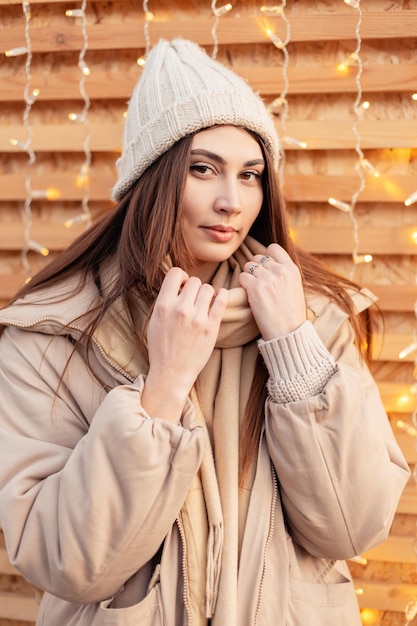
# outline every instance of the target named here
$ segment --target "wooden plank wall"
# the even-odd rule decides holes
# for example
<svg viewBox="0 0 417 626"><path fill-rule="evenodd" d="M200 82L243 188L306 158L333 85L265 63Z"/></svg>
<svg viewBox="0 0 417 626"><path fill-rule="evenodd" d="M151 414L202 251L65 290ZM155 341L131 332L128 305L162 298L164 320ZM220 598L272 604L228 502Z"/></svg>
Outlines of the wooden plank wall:
<svg viewBox="0 0 417 626"><path fill-rule="evenodd" d="M148 7L155 19L145 23L142 2L87 2L85 17L66 17L65 10L79 8L82 3L57 0L30 3L30 19L18 0L0 0L0 107L0 303L5 303L27 276L49 260L32 251L22 258L21 251L32 240L49 249L51 258L82 230L82 222L67 228L65 222L88 211L95 217L110 208L109 191L115 179L114 162L121 145L121 132L127 99L141 71L135 60L144 54L147 34L152 44L162 37L185 36L212 50L218 42L218 58L245 76L269 104L285 93L288 106L276 109L276 126L282 135L298 141L285 141L286 159L281 175L295 239L331 265L371 288L379 296L386 326L377 333L373 370L395 431L412 469L417 460L415 437L404 430L404 424L413 426L412 414L416 407L414 352L399 360L399 352L415 341L417 289L416 285L417 205L403 203L417 188L417 101L411 97L417 90L417 1L361 0L359 10L340 0L301 0L287 2L285 13L292 35L283 50L278 47L287 35L285 19L261 12L261 2L236 0L231 11L215 20L210 0L150 0ZM364 624L404 625L404 607L417 596L416 551L417 492L412 479L401 499L388 542L368 553L366 563L350 563L358 593ZM13 570L0 541L0 625L17 626L33 622L37 610L36 591ZM28 69L28 54L7 57L4 53L29 43L33 55ZM345 212L327 204L330 196L349 205L353 199L354 211ZM360 154L381 174L378 178L357 165ZM353 263L353 255L373 254L371 263ZM32 105L24 100L25 91L40 90ZM79 58L88 64L91 74L81 79ZM79 179L91 159L88 183ZM86 117L71 122L70 117L84 112ZM359 49L359 60L350 56ZM35 193L29 197L28 182ZM363 186L355 201L358 184ZM344 71L338 65L347 61Z"/></svg>

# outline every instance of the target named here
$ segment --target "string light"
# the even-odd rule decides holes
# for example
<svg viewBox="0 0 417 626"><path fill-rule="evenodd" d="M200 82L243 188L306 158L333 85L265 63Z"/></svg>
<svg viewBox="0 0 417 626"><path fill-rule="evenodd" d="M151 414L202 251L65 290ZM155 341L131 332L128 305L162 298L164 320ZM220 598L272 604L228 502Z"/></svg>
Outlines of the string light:
<svg viewBox="0 0 417 626"><path fill-rule="evenodd" d="M328 203L332 206L338 209L343 212L350 213L351 213L353 209L352 205L342 201L336 199L332 197L328 198Z"/></svg>
<svg viewBox="0 0 417 626"><path fill-rule="evenodd" d="M28 48L23 46L19 47L18 47L8 50L5 51L5 56L8 57L14 57L27 54L28 52Z"/></svg>
<svg viewBox="0 0 417 626"><path fill-rule="evenodd" d="M70 112L69 119L73 121L80 121L84 127L84 138L83 142L84 160L76 180L76 185L82 189L82 197L81 204L83 213L65 221L64 225L68 228L77 223L84 223L86 228L90 227L92 222L91 212L89 206L89 175L92 158L92 154L90 148L90 140L91 138L88 117L88 112L91 106L91 102L85 88L85 81L91 72L85 61L85 57L88 50L88 42L87 21L86 14L87 0L83 0L80 9L66 11L66 15L80 17L83 41L83 45L78 58L78 67L81 73L79 84L79 91L84 104L81 116Z"/></svg>
<svg viewBox="0 0 417 626"><path fill-rule="evenodd" d="M287 97L289 89L288 67L289 65L289 53L287 47L291 38L291 30L290 23L285 13L286 5L286 0L282 0L281 5L263 5L260 10L264 14L279 16L283 22L285 30L285 35L283 39L279 37L269 28L265 31L272 44L283 54L282 74L283 86L282 90L279 96L269 105L268 110L273 114L280 116L282 142L280 142L280 160L278 170L278 176L281 188L284 188L284 175L286 159L285 150L283 144L284 142L288 146L303 148L307 147L306 143L294 138L287 136L286 129L289 107Z"/></svg>
<svg viewBox="0 0 417 626"><path fill-rule="evenodd" d="M417 202L417 190L416 190L404 201L404 205L408 207L409 206L410 206L416 202Z"/></svg>
<svg viewBox="0 0 417 626"><path fill-rule="evenodd" d="M211 5L211 9L214 16L214 22L211 30L211 34L213 41L213 45L212 58L215 59L217 58L218 48L218 40L217 31L220 17L226 13L231 11L233 7L231 3L228 3L220 7L217 7L217 0L212 0Z"/></svg>
<svg viewBox="0 0 417 626"><path fill-rule="evenodd" d="M279 16L283 14L284 9L283 5L278 5L270 6L262 5L260 9L261 13L267 16Z"/></svg>
<svg viewBox="0 0 417 626"><path fill-rule="evenodd" d="M24 1L22 4L23 13L25 18L25 26L24 30L25 36L26 46L6 52L6 56L12 57L21 54L26 54L25 71L26 83L25 81L24 95L25 107L22 120L26 132L27 138L25 142L21 142L12 138L10 142L17 147L21 148L27 154L28 158L27 169L25 177L25 199L22 214L24 226L24 243L21 253L21 259L25 274L26 282L31 278L31 269L28 257L29 251L34 251L43 256L49 255L49 250L43 245L31 238L31 229L33 220L32 209L32 203L33 193L31 183L32 169L36 161L36 155L32 147L33 135L33 131L30 122L30 115L32 107L39 93L38 89L32 89L31 63L32 65L32 50L30 34L30 23L31 15L29 2Z"/></svg>
<svg viewBox="0 0 417 626"><path fill-rule="evenodd" d="M144 15L144 25L143 27L145 43L145 54L138 58L136 62L138 66L143 68L146 63L146 58L150 50L151 46L151 41L149 31L150 24L154 19L154 15L149 9L147 0L144 0L142 6L143 11Z"/></svg>
<svg viewBox="0 0 417 626"><path fill-rule="evenodd" d="M350 277L353 278L355 267L359 264L372 262L373 258L371 254L359 254L360 241L359 240L359 224L355 215L355 209L359 197L366 187L365 173L373 176L377 178L380 174L365 156L361 146L361 139L358 128L358 124L362 116L363 111L368 107L369 103L361 103L362 97L362 86L361 81L363 70L362 60L360 55L362 42L361 35L362 12L360 2L360 0L343 0L350 6L358 11L358 17L355 29L356 43L356 49L351 54L346 61L338 66L339 70L345 69L354 64L356 65L357 69L355 81L357 93L353 106L353 111L355 116L352 128L355 138L355 151L357 155L357 161L355 165L355 170L359 179L359 183L357 188L353 194L349 203L344 202L332 197L328 199L329 204L347 213L352 221L354 245L352 253L353 266L350 273Z"/></svg>
<svg viewBox="0 0 417 626"><path fill-rule="evenodd" d="M401 359L404 359L415 351L417 350L417 341L415 341L410 344L400 352L398 356L400 360Z"/></svg>

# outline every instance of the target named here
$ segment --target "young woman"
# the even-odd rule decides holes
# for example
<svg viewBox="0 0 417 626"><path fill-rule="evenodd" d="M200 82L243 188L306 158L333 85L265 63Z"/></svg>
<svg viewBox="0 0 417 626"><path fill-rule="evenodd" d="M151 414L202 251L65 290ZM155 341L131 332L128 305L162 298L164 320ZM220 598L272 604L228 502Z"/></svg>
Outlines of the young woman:
<svg viewBox="0 0 417 626"><path fill-rule="evenodd" d="M129 105L112 211L27 284L0 316L3 331L0 341L0 518L11 563L44 592L37 623L41 625L202 626L359 626L358 605L345 561L385 539L409 471L394 438L366 362L371 296L324 268L310 256L293 248L275 175L279 151L273 123L260 99L246 83L190 42L177 40L155 45Z"/></svg>

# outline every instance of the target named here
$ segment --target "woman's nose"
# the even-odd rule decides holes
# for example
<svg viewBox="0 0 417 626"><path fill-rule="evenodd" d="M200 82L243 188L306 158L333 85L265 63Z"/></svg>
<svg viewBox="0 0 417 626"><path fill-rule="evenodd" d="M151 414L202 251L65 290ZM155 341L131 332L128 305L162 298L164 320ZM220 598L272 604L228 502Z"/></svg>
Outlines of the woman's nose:
<svg viewBox="0 0 417 626"><path fill-rule="evenodd" d="M234 213L239 213L241 210L240 200L238 191L237 186L235 182L229 182L223 185L215 202L215 210L219 212Z"/></svg>

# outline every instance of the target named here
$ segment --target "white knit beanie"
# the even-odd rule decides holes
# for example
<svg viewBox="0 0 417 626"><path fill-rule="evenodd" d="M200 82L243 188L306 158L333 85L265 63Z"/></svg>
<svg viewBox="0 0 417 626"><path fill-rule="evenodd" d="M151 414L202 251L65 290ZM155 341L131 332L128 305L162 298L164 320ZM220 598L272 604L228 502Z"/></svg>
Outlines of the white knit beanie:
<svg viewBox="0 0 417 626"><path fill-rule="evenodd" d="M260 97L255 94L247 82L218 62L209 57L204 50L195 43L178 38L170 42L162 39L152 49L148 55L143 72L131 96L124 128L122 154L116 163L118 179L112 191L113 200L119 201L145 170L180 139L194 132L219 124L239 126L255 132L262 138L277 168L279 157L279 143L272 119Z"/></svg>

